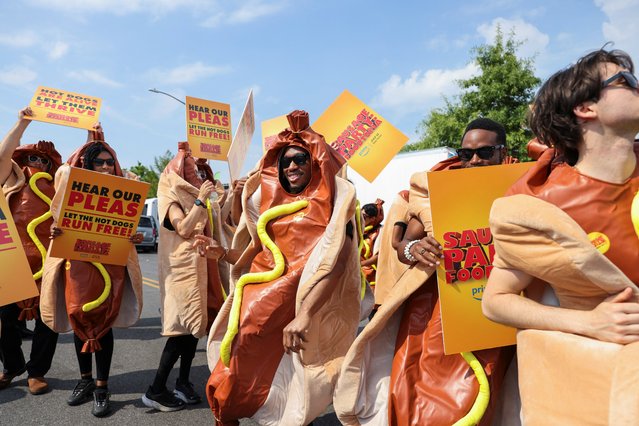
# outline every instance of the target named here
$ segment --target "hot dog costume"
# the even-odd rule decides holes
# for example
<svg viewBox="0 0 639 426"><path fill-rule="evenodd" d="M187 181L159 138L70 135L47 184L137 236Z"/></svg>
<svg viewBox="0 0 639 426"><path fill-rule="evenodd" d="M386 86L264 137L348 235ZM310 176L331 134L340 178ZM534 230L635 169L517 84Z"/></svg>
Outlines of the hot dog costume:
<svg viewBox="0 0 639 426"><path fill-rule="evenodd" d="M264 425L306 425L323 412L330 403L342 359L355 336L358 326L361 283L356 238L346 236L347 223L355 224L354 218L356 203L354 187L347 181L336 176L343 164L342 160L323 138L309 127L308 113L297 111L288 116L290 128L279 134L277 140L266 152L257 169L250 174L243 191L243 213L232 247L244 249L242 256L232 269L232 278L236 284L235 290L226 301L211 330L207 352L211 374L207 386L207 396L218 424L237 424L238 418L249 417ZM332 294L313 318L307 336L306 349L297 354L285 355L283 345L283 328L293 320L302 302L316 284L331 271L345 243L348 256L343 275L334 277ZM293 195L283 189L278 172L278 159L282 149L289 146L298 146L309 152L312 165L312 179L301 193ZM267 272L264 282L244 285L240 276L249 272ZM270 248L266 249L264 234L271 238L284 257L276 262ZM274 207L276 212L262 231L258 229L258 217L270 217ZM279 266L283 268L278 278L268 272ZM291 207L289 214L279 211L283 206Z"/></svg>

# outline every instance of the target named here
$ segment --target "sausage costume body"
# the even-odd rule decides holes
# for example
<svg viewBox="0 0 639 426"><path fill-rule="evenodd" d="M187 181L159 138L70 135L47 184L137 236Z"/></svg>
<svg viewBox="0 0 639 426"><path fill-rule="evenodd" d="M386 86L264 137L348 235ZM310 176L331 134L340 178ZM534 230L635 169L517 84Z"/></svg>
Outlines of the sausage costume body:
<svg viewBox="0 0 639 426"><path fill-rule="evenodd" d="M204 208L194 205L202 182L196 174L196 162L190 153L187 142L179 142L177 155L167 165L160 178L158 189L158 203L160 223L158 258L163 260L159 264L159 276L162 305L162 335L167 336L192 335L199 338L207 333L224 300L224 294L229 289L223 288L221 276L228 277L228 267L218 268L218 261L199 256L192 246L195 234L204 234L224 243L220 238L219 207L217 203L209 203L210 208ZM190 232L190 236L186 239L177 234L173 229L168 216L170 204L177 204L186 215L194 208L200 216L198 223ZM212 170L205 163L200 165L209 179L213 180Z"/></svg>
<svg viewBox="0 0 639 426"><path fill-rule="evenodd" d="M42 319L52 329L57 332L65 332L71 329L85 343L81 352L94 352L102 349L98 341L102 337L113 327L129 327L137 321L142 311L142 278L135 246L131 244L127 266L103 265L111 279L111 291L104 302L88 312L83 311L82 306L87 303L96 300L104 290L105 280L97 267L88 262L63 259L48 256L46 261L42 283L41 306ZM61 206L71 167L82 167L82 157L89 146L94 143L101 143L115 160L115 176L122 176L122 170L113 149L102 140L88 142L73 153L65 165L59 168L55 177L56 194L52 201L51 212L55 222L58 222Z"/></svg>
<svg viewBox="0 0 639 426"><path fill-rule="evenodd" d="M39 290L41 286L41 280L44 258L37 244L27 230L31 222L37 223L33 231L36 238L46 251L49 246L50 241L49 237L52 221L50 217L43 221L33 222L50 211L49 203L33 191L32 184L43 194L45 198L52 199L55 193L53 176L62 163L61 157L51 142L41 141L36 144L20 145L15 151L12 157L12 171L3 186L3 191L6 198L32 272ZM21 310L18 320L30 320L38 318L39 296L16 303ZM36 155L50 159L51 168L47 173L27 166L21 167L17 164L26 164L26 158L30 155Z"/></svg>
<svg viewBox="0 0 639 426"><path fill-rule="evenodd" d="M277 140L266 152L257 169L250 174L243 191L243 213L232 247L244 249L242 256L232 269L232 277L235 282L243 273L271 271L277 266L273 255L260 241L256 224L259 216L269 209L302 200L309 204L296 212L276 217L267 224L265 231L282 253L284 264L283 274L278 278L260 283L253 283L243 286L241 303L236 288L226 301L211 330L207 352L211 374L205 391L218 424L237 425L240 418L249 417L263 425L305 425L324 412L330 402L342 359L355 336L359 319L360 289L361 283L356 239L345 236L347 224L354 221L356 203L353 185L336 176L343 164L342 160L323 138L309 127L308 113L296 111L288 116L290 128L279 134ZM344 273L334 278L331 295L314 316L307 335L306 349L297 354L285 355L283 345L283 330L294 318L302 302L316 284L331 271L344 244L347 244L348 256ZM310 153L311 180L303 191L295 195L286 192L280 182L286 177L278 175L278 161L283 149L289 146L301 147ZM239 312L238 331L228 348L230 357L227 365L219 358L224 349L222 341L227 329L234 326L228 323L235 297Z"/></svg>
<svg viewBox="0 0 639 426"><path fill-rule="evenodd" d="M358 336L345 358L334 398L334 407L340 421L346 425L452 425L467 415L478 397L479 383L470 366L460 354L445 355L444 351L437 283L434 269L415 264L405 271L393 287L389 289L380 308L372 320ZM473 352L485 371L490 389L490 398L486 412L479 419L479 424L490 424L504 374L512 356L512 348L498 348ZM408 217L419 219L426 232L432 232L430 205L426 173L412 175L408 209ZM455 169L461 166L456 156L436 164L431 171Z"/></svg>

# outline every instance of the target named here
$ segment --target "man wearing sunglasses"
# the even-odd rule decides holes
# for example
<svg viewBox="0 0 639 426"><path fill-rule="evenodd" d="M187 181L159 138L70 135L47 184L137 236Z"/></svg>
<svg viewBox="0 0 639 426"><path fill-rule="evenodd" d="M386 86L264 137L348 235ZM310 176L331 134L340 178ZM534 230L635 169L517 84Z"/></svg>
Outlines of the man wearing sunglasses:
<svg viewBox="0 0 639 426"><path fill-rule="evenodd" d="M518 334L519 375L523 414L529 421L578 424L608 423L612 419L624 423L636 423L637 410L634 402L617 406L631 409L623 414L633 416L620 420L606 401L624 401L624 396L637 395L636 362L620 362L639 342L639 203L637 193L639 189L638 145L635 140L639 127L639 92L632 61L624 51L601 49L584 56L573 65L552 75L540 89L531 108L529 122L538 139L548 146L532 169L510 189L508 196L495 201L491 214L491 228L496 250L493 270L484 292L482 305L485 315L494 321L526 330ZM544 377L553 379L543 382L538 380L539 365L545 365ZM597 375L595 390L592 383L581 379ZM562 393L555 391L569 384L570 392ZM618 380L614 378L611 368L619 369ZM594 404L583 411L585 399Z"/></svg>
<svg viewBox="0 0 639 426"><path fill-rule="evenodd" d="M20 139L31 121L32 111L27 107L19 112L19 120L5 137L0 146L0 180L32 271L35 275L41 270L44 259L36 245L36 238L46 249L49 244L49 229L52 223L51 218L37 225L32 234L27 231L28 224L49 211L49 204L32 190L32 184L50 199L54 196L53 176L61 163L61 157L51 142L41 141L35 144L20 145ZM39 296L24 301L0 307L1 330L0 335L0 357L3 361L3 371L0 377L0 390L8 387L13 379L27 371L29 392L35 395L45 393L50 389L44 377L50 368L59 336L43 323L40 317ZM17 327L19 320L36 320L29 361L26 363L21 347L21 337ZM41 285L41 278L36 278L38 289Z"/></svg>
<svg viewBox="0 0 639 426"><path fill-rule="evenodd" d="M206 252L218 251L222 258L233 263L231 274L234 280L249 271L266 275L262 281L236 288L226 301L211 329L208 351L209 364L212 370L206 389L208 399L218 424L238 424L239 418L250 417L262 424L286 424L307 425L330 405L334 387L342 358L355 337L359 321L361 285L357 244L354 237L355 191L351 183L337 176L345 161L310 127L308 113L295 111L288 115L289 128L281 132L245 183L242 195L243 213L230 250L213 247L214 241L206 241ZM269 219L262 230L256 225L267 213L300 202L293 212L280 212ZM280 261L266 242L266 233L281 253ZM223 362L221 347L228 347L229 359ZM238 331L229 340L222 337L233 329ZM269 276L272 270L280 270L279 275Z"/></svg>

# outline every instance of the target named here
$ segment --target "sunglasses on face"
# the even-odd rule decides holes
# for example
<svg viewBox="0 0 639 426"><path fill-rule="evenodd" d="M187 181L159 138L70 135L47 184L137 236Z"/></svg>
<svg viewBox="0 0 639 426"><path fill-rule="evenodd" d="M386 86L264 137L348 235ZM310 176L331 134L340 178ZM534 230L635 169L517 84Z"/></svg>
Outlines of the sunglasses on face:
<svg viewBox="0 0 639 426"><path fill-rule="evenodd" d="M34 163L39 162L43 165L49 165L50 163L49 159L35 155L29 155L28 157L28 161Z"/></svg>
<svg viewBox="0 0 639 426"><path fill-rule="evenodd" d="M306 164L309 158L309 155L305 153L298 153L293 156L289 157L282 157L280 161L282 168L288 168L292 162L299 166Z"/></svg>
<svg viewBox="0 0 639 426"><path fill-rule="evenodd" d="M624 79L621 84L636 90L639 88L639 84L637 78L631 73L627 71L622 71L615 74L609 78L602 82L602 89L609 86L614 82L620 79Z"/></svg>
<svg viewBox="0 0 639 426"><path fill-rule="evenodd" d="M494 154L496 149L502 148L505 146L500 144L501 145L486 146L475 149L462 148L456 150L458 156L460 160L465 161L469 161L473 158L476 153L481 160L489 160Z"/></svg>
<svg viewBox="0 0 639 426"><path fill-rule="evenodd" d="M112 159L101 159L97 158L93 160L93 165L97 167L101 167L102 166L106 163L107 166L114 166L115 162L115 160L111 158Z"/></svg>

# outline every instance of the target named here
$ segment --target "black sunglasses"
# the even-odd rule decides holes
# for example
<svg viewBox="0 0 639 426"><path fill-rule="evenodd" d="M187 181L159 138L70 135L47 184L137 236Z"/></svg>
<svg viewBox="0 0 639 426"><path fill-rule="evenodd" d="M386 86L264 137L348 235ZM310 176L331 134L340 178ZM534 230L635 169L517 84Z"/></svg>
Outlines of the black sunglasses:
<svg viewBox="0 0 639 426"><path fill-rule="evenodd" d="M43 165L49 165L50 162L48 158L42 157L35 155L29 155L28 157L28 161L34 163L39 162Z"/></svg>
<svg viewBox="0 0 639 426"><path fill-rule="evenodd" d="M111 158L112 159L101 159L97 158L92 160L93 164L93 165L99 167L103 166L105 163L109 166L114 166L115 162L115 160Z"/></svg>
<svg viewBox="0 0 639 426"><path fill-rule="evenodd" d="M620 78L623 78L625 85L633 89L639 89L639 84L637 78L631 73L627 71L622 71L615 74L609 78L602 82L602 89L607 87Z"/></svg>
<svg viewBox="0 0 639 426"><path fill-rule="evenodd" d="M298 153L293 156L289 157L283 157L280 159L280 163L283 169L284 168L288 168L292 162L299 166L306 164L309 158L309 154L305 153Z"/></svg>
<svg viewBox="0 0 639 426"><path fill-rule="evenodd" d="M465 161L469 161L473 158L476 153L481 160L489 160L494 154L496 149L503 148L505 145L499 144L500 145L486 146L475 149L462 148L456 150L458 156L460 160Z"/></svg>

